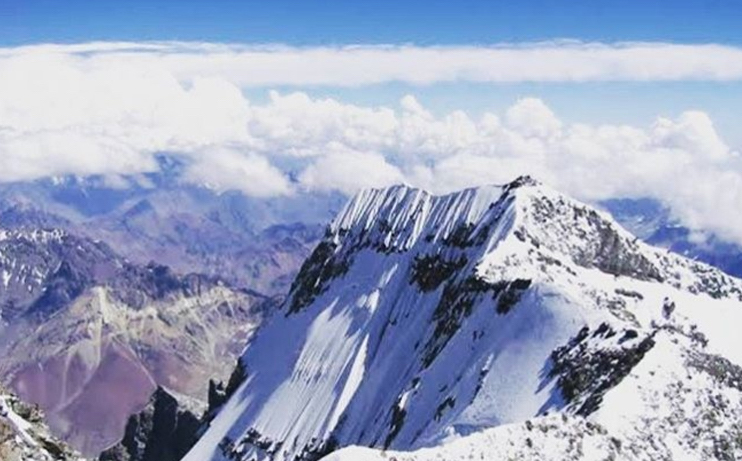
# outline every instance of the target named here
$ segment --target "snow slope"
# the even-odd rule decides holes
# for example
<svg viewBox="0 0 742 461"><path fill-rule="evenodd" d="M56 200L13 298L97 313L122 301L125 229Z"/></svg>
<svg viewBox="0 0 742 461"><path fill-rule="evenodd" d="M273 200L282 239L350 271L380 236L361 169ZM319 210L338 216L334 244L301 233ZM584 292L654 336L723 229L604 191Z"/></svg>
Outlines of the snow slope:
<svg viewBox="0 0 742 461"><path fill-rule="evenodd" d="M342 449L324 457L323 461L377 461L393 459L400 461L431 461L436 460L459 461L476 459L579 460L738 460L742 452L739 439L741 427L739 417L742 406L741 369L717 357L700 352L690 338L664 331L654 336L656 343L652 349L621 383L606 394L599 410L587 417L567 411L530 418L522 422L499 426L452 440L437 446L408 451L387 451L355 446Z"/></svg>
<svg viewBox="0 0 742 461"><path fill-rule="evenodd" d="M404 186L362 192L352 199L329 227L325 238L302 267L283 309L249 344L240 362L246 377L185 460L318 459L340 447L353 445L395 450L415 450L410 459L463 459L495 443L503 455L519 457L525 448L565 445L563 435L527 437L524 424L553 424L577 440L607 451L636 421L653 417L654 406L666 403L667 386L688 374L690 356L698 369L712 369L707 375L732 402L723 410L732 412L740 402L727 378L714 376L717 353L730 358L723 369L734 375L742 358L734 346L734 321L742 320L742 282L707 266L643 244L602 213L562 195L526 176L504 186L470 189L441 197ZM385 454L351 447L328 459L375 459ZM661 396L628 400L636 391L630 384L640 383ZM691 387L690 401L702 399L703 382ZM642 454L653 444L629 434ZM600 432L591 439L587 426L596 424ZM718 436L733 441L735 428ZM555 451L554 459L563 459L569 451ZM708 430L694 439L701 445Z"/></svg>

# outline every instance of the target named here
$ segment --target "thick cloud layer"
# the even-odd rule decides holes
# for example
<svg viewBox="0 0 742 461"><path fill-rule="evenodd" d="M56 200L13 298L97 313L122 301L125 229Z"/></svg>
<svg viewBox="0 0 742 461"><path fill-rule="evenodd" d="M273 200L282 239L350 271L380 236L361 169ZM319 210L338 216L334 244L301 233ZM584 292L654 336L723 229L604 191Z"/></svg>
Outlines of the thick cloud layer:
<svg viewBox="0 0 742 461"><path fill-rule="evenodd" d="M654 60L651 49L670 45L602 46L573 44L518 48L468 49L365 48L321 49L252 49L217 45L133 44L98 44L92 45L32 47L0 50L0 182L17 181L64 174L134 175L157 169L156 154L164 152L181 157L188 166L184 179L220 189L239 189L252 196L288 195L303 190L338 190L349 194L361 187L377 187L405 181L440 193L477 184L504 182L528 172L561 189L588 201L614 197L655 197L667 203L688 226L710 230L742 243L742 166L738 155L719 137L710 118L704 112L688 111L672 119L659 118L649 127L565 123L543 101L533 98L520 99L502 114L488 113L476 119L461 110L437 118L412 96L405 96L396 107L361 107L329 99L315 99L303 92L271 93L268 103L254 105L245 98L240 87L251 84L306 83L359 84L396 78L425 82L495 75L495 65L487 72L459 66L447 73L437 66L429 68L421 57L418 71L406 64L397 71L376 68L373 59L365 67L366 80L344 74L346 65L365 53L430 53L444 60L478 63L478 53L515 53L522 72L534 76L537 63L551 69L539 78L599 78L609 71L627 78L740 78L742 71L733 64L722 65L720 56L740 51L717 46L676 48L698 59L676 59L679 68L657 70L662 62L640 67ZM573 57L589 52L598 54L587 60L594 70L568 69ZM293 66L306 65L307 54L321 60L302 77ZM538 50L537 59L522 57Z"/></svg>
<svg viewBox="0 0 742 461"><path fill-rule="evenodd" d="M6 49L0 48L0 57L5 59L34 60L42 56L54 56L59 59L74 59L89 68L119 66L142 68L165 68L181 79L191 79L197 76L225 78L240 86L305 85L355 86L395 81L423 84L450 81L499 82L670 81L684 80L725 81L742 79L742 49L732 46L713 44L623 43L609 44L559 41L515 45L509 44L486 46L436 46L420 47L411 45L310 47L268 46L252 46L185 42L135 43L94 43L74 45L40 45Z"/></svg>

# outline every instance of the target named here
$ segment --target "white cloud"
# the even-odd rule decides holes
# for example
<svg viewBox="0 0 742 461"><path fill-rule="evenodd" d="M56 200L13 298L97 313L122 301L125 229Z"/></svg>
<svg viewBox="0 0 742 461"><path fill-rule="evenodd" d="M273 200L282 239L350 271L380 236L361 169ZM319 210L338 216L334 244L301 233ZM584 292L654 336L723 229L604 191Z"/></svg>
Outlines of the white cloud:
<svg viewBox="0 0 742 461"><path fill-rule="evenodd" d="M283 173L271 164L265 157L251 153L244 153L221 148L210 150L201 154L194 163L188 166L183 179L187 181L205 185L218 191L233 190L240 190L248 195L258 197L267 197L292 193L289 182Z"/></svg>
<svg viewBox="0 0 742 461"><path fill-rule="evenodd" d="M477 184L505 182L522 173L532 173L568 193L589 200L624 196L657 198L670 205L677 216L696 229L709 229L742 243L742 166L739 158L718 135L710 118L703 112L689 111L672 118L659 118L648 127L564 123L542 100L525 97L502 114L487 113L476 119L462 110L436 117L412 95L404 97L396 107L362 107L298 92L272 93L265 104L250 103L240 90L244 85L311 84L353 85L398 80L424 83L463 79L477 81L649 79L742 79L742 50L716 45L618 44L546 43L541 45L477 48L361 47L325 48L248 47L206 44L151 43L145 44L103 43L0 49L0 183L64 174L101 174L114 181L117 176L156 170L155 153L166 152L182 157L189 166L185 179L224 189L238 189L256 197L290 194L301 188L346 192L403 181L441 192ZM288 172L297 173L298 183L287 180Z"/></svg>
<svg viewBox="0 0 742 461"><path fill-rule="evenodd" d="M234 45L192 42L94 43L71 45L41 45L12 48L0 48L0 59L30 65L44 61L70 61L78 69L92 70L116 67L167 71L182 81L190 81L198 77L214 77L228 80L240 86L315 85L354 86L396 81L423 84L448 81L498 82L670 81L685 80L725 81L742 79L742 48L717 44L625 43L589 43L574 41L558 41L524 44L504 44L488 46L417 46L407 45L308 47Z"/></svg>
<svg viewBox="0 0 742 461"><path fill-rule="evenodd" d="M321 156L304 170L299 179L302 186L315 190L336 190L349 194L356 192L361 188L384 187L404 182L404 177L400 170L386 161L383 155L375 153L352 151L331 152Z"/></svg>
<svg viewBox="0 0 742 461"><path fill-rule="evenodd" d="M251 106L251 114L247 128L256 141L256 147L274 154L282 154L299 157L311 157L323 154L338 140L342 139L346 143L352 144L356 150L364 151L368 147L377 148L384 143L383 134L394 129L397 121L394 111L388 108L369 108L347 105L331 99L311 99L306 93L292 93L283 95L274 91L270 93L270 103L263 106Z"/></svg>
<svg viewBox="0 0 742 461"><path fill-rule="evenodd" d="M525 98L520 100L506 111L506 120L509 127L527 136L550 137L558 135L561 128L561 122L544 102L535 98Z"/></svg>
<svg viewBox="0 0 742 461"><path fill-rule="evenodd" d="M726 161L731 153L728 147L715 131L712 121L708 115L699 111L687 111L681 115L677 121L668 120L663 118L658 119L653 131L658 143L673 148L689 151L698 152L704 155L711 161Z"/></svg>

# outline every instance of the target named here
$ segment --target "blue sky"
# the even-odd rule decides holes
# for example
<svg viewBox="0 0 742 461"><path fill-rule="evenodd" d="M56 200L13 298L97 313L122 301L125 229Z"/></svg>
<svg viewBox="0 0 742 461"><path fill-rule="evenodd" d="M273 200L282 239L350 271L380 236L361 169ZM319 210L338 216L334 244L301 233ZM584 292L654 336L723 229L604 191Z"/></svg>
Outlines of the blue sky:
<svg viewBox="0 0 742 461"><path fill-rule="evenodd" d="M359 1L310 0L298 1L276 0L269 1L141 0L122 1L100 0L1 0L0 5L0 43L76 42L94 40L179 40L287 43L304 45L350 43L483 44L567 38L613 42L630 40L653 41L742 43L742 5L737 0L710 0L644 1L633 0L565 1L546 0L526 1L439 1L395 1L391 0Z"/></svg>

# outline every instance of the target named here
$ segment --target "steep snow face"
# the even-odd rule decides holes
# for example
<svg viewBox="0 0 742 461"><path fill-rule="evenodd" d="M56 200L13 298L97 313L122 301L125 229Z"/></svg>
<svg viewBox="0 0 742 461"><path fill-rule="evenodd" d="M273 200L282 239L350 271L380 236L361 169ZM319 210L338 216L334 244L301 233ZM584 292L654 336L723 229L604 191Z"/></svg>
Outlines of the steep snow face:
<svg viewBox="0 0 742 461"><path fill-rule="evenodd" d="M330 229L333 234L341 236L349 232L365 235L377 245L382 245L387 249L406 250L412 247L423 236L423 232L435 230L431 237L426 233L427 240L449 237L457 226L467 226L479 221L490 205L502 194L501 187L486 187L470 189L444 196L433 196L424 191L403 186L398 186L387 189L371 189L360 192L348 203L331 224Z"/></svg>
<svg viewBox="0 0 742 461"><path fill-rule="evenodd" d="M280 315L261 331L241 358L247 377L185 460L317 459L339 447L351 445L410 450L437 445L497 426L507 428L547 412L586 416L595 413L610 394L654 348L659 324L669 315L699 323L711 311L739 314L742 283L713 269L644 245L617 225L609 217L525 177L503 187L473 189L438 197L404 186L362 192L348 204L329 227L327 235L301 269ZM710 321L707 328L716 330L707 347L731 354L729 327ZM589 331L597 345L584 366L574 367L580 357ZM697 328L675 328L683 338L697 336ZM578 418L574 424L573 433L586 424Z"/></svg>

